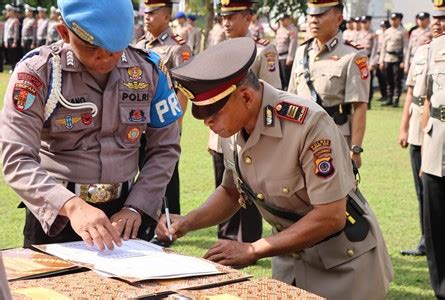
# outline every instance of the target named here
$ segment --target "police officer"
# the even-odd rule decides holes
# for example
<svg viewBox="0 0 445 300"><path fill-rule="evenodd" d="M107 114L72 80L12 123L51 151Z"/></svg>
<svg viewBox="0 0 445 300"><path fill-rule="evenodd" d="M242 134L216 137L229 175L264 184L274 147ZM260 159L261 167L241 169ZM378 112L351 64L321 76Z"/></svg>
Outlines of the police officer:
<svg viewBox="0 0 445 300"><path fill-rule="evenodd" d="M381 93L381 98L378 99L378 101L382 101L387 99L387 85L386 76L384 72L380 68L379 62L381 53L381 47L386 29L390 27L389 21L385 20L380 22L380 29L376 31L376 36L377 36L371 56L370 63L370 70L375 70L376 76L378 80L380 95Z"/></svg>
<svg viewBox="0 0 445 300"><path fill-rule="evenodd" d="M343 38L345 41L352 42L354 38L355 33L354 30L353 20L351 19L347 19L346 21L345 19L345 24L346 28L343 32Z"/></svg>
<svg viewBox="0 0 445 300"><path fill-rule="evenodd" d="M266 40L252 37L248 27L252 20L253 10L253 6L256 0L233 0L222 3L221 12L223 19L223 25L228 39L243 37L248 37L254 40L257 48L255 60L251 68L257 77L265 81L276 88L282 88L282 85L279 72L278 54L275 46ZM253 242L261 238L262 234L262 221L261 216L255 206L248 206L247 209L239 211L228 220L218 226L218 237L222 239L228 239L246 242Z"/></svg>
<svg viewBox="0 0 445 300"><path fill-rule="evenodd" d="M38 14L37 27L37 46L39 47L45 45L46 45L47 32L49 20L47 16L47 9L39 6L40 7L37 7Z"/></svg>
<svg viewBox="0 0 445 300"><path fill-rule="evenodd" d="M20 23L17 17L18 11L19 13L19 8L8 4L5 7L7 19L5 23L5 30L3 44L6 51L6 57L7 63L11 64L11 73L14 69L16 64L20 58Z"/></svg>
<svg viewBox="0 0 445 300"><path fill-rule="evenodd" d="M176 21L177 21L177 25L174 31L175 31L175 35L176 34L180 37L187 43L189 39L189 32L186 15L184 12L178 12L175 17Z"/></svg>
<svg viewBox="0 0 445 300"><path fill-rule="evenodd" d="M377 41L377 37L375 33L371 28L372 16L366 15L361 17L362 29L358 36L357 43L362 47L363 47L366 52L368 57L368 61L372 61L372 52L376 45ZM374 73L372 67L370 63L369 77L370 75L370 89L368 101L368 108L371 108L371 103L373 96L373 83Z"/></svg>
<svg viewBox="0 0 445 300"><path fill-rule="evenodd" d="M186 41L176 34L174 34L169 24L172 12L172 7L176 0L167 0L163 1L153 0L145 0L145 7L144 25L147 31L145 37L137 43L137 48L150 49L161 55L163 67L169 70L180 65L192 58L192 52ZM176 213L180 214L180 183L178 165L176 165L172 178L168 185L166 195L170 212ZM178 93L179 100L184 111L186 110L187 100L183 94ZM145 159L141 158L141 165L143 164Z"/></svg>
<svg viewBox="0 0 445 300"><path fill-rule="evenodd" d="M284 91L287 90L291 73L292 65L294 60L295 54L298 44L298 30L292 23L289 15L286 14L281 17L280 22L280 26L276 33L276 45L279 56L280 72L280 76Z"/></svg>
<svg viewBox="0 0 445 300"><path fill-rule="evenodd" d="M427 39L431 36L429 24L430 26L430 14L426 12L420 12L417 16L418 24L418 28L412 31L409 40L407 48L405 57L404 66L405 73L408 73L409 69L410 69L412 60L415 54L418 47L421 46L425 38L422 36L427 35Z"/></svg>
<svg viewBox="0 0 445 300"><path fill-rule="evenodd" d="M27 4L25 6L25 13L26 17L24 19L22 24L21 39L21 45L25 54L37 47L37 39L36 35L37 27L37 22L34 17L35 8Z"/></svg>
<svg viewBox="0 0 445 300"><path fill-rule="evenodd" d="M196 24L196 16L191 14L187 16L187 17L189 29L189 40L188 44L192 51L194 55L196 55L200 52L201 48L201 30Z"/></svg>
<svg viewBox="0 0 445 300"><path fill-rule="evenodd" d="M424 136L422 147L422 164L421 168L423 173L422 178L424 193L424 219L426 252L430 276L430 281L437 299L445 299L445 241L442 236L445 231L445 224L444 220L445 212L444 200L445 190L445 162L444 158L445 148L445 97L443 86L445 83L444 79L441 75L445 70L445 39L443 35L431 41L427 65L427 79L421 90L426 92L426 97L423 114ZM432 16L442 24L445 24L445 1L434 1L435 6L433 10Z"/></svg>
<svg viewBox="0 0 445 300"><path fill-rule="evenodd" d="M183 114L167 74L159 68L160 60L157 54L129 47L133 32L133 9L130 1L124 0L113 1L112 6L108 0L58 0L64 22L57 26L64 41L36 49L23 59L11 77L5 96L5 104L0 119L0 149L5 180L21 198L26 207L25 247L35 244L83 240L89 245L94 245L100 250L121 244L121 238L145 237L147 227L158 219L166 186L179 156L179 128L176 121ZM144 131L149 136L147 146L147 163L142 170L138 170L139 141Z"/></svg>
<svg viewBox="0 0 445 300"><path fill-rule="evenodd" d="M12 298L8 284L7 276L6 275L4 266L1 253L0 251L0 299L8 300L12 299Z"/></svg>
<svg viewBox="0 0 445 300"><path fill-rule="evenodd" d="M4 37L5 23L3 20L3 12L1 16L0 14L0 73L3 72L4 68L4 58L5 60L4 52L5 54L3 43Z"/></svg>
<svg viewBox="0 0 445 300"><path fill-rule="evenodd" d="M391 105L394 107L398 107L399 101L402 91L402 82L404 74L404 52L408 42L408 36L406 31L403 27L401 23L403 16L401 13L392 13L390 20L391 27L386 30L383 37L380 54L380 69L385 72L387 83L387 99L381 105L387 106Z"/></svg>
<svg viewBox="0 0 445 300"><path fill-rule="evenodd" d="M201 207L194 210L184 217L173 215L171 232L165 226L165 217L161 218L156 231L160 238L167 239L170 233L175 240L190 231L214 225L246 206L255 205L260 210L263 218L273 226L273 235L254 242L245 243L237 241L221 240L210 248L204 258L227 265L238 267L246 265L265 257L272 257L272 277L330 299L383 299L387 292L392 275L391 264L378 224L366 200L358 196L347 145L342 135L326 112L314 102L279 90L261 80L249 69L255 58L255 45L250 39L241 38L224 42L196 57L190 64L175 69L171 72L180 85L193 97L192 114L223 138L223 148L226 168L223 182ZM229 65L218 62L232 61Z"/></svg>
<svg viewBox="0 0 445 300"><path fill-rule="evenodd" d="M289 87L289 91L303 97L310 98L322 106L334 120L339 127L350 147L352 158L359 168L361 165L362 145L365 131L367 106L370 85L369 81L368 58L366 52L358 49L343 39L342 35L338 29L343 20L342 11L343 7L342 2L337 0L321 1L311 0L307 2L312 8L308 10L309 14L309 26L314 38L305 42L297 51Z"/></svg>
<svg viewBox="0 0 445 300"><path fill-rule="evenodd" d="M60 22L59 17L60 19L60 10L53 6L51 7L50 8L50 19L48 23L46 40L46 44L49 45L56 42L60 40L60 36L58 32L57 31L57 27Z"/></svg>

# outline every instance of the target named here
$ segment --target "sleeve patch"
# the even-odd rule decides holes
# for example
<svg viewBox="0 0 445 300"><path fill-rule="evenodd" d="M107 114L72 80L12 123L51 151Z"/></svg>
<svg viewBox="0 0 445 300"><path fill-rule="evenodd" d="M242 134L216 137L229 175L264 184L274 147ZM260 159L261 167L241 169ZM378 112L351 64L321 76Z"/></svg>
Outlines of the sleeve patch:
<svg viewBox="0 0 445 300"><path fill-rule="evenodd" d="M362 81L363 80L365 80L369 78L368 62L368 58L366 57L361 57L357 59L356 58L355 62L358 67L360 71Z"/></svg>
<svg viewBox="0 0 445 300"><path fill-rule="evenodd" d="M23 82L28 83L35 87L37 89L38 89L43 85L42 81L38 78L30 74L26 73L18 73L18 80L25 81Z"/></svg>
<svg viewBox="0 0 445 300"><path fill-rule="evenodd" d="M190 60L191 56L190 52L186 51L183 51L181 54L182 59L185 61L186 61Z"/></svg>
<svg viewBox="0 0 445 300"><path fill-rule="evenodd" d="M327 139L323 139L316 142L311 145L309 149L313 152L314 160L314 166L315 164L314 172L317 176L326 178L330 176L335 173L335 169L332 161L332 157L331 140Z"/></svg>
<svg viewBox="0 0 445 300"><path fill-rule="evenodd" d="M300 124L304 124L305 119L307 114L309 110L307 107L289 103L287 102L279 102L275 107L275 111L278 117L296 123Z"/></svg>
<svg viewBox="0 0 445 300"><path fill-rule="evenodd" d="M13 101L16 109L21 112L25 111L32 107L33 104L35 100L37 91L34 87L28 84L24 83L16 83L14 87L13 94Z"/></svg>

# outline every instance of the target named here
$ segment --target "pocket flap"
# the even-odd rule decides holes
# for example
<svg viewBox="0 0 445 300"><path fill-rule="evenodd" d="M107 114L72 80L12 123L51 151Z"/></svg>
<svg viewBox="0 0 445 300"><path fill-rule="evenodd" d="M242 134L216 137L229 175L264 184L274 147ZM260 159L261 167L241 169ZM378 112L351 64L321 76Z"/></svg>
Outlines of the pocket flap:
<svg viewBox="0 0 445 300"><path fill-rule="evenodd" d="M297 174L283 178L271 179L265 181L266 189L268 194L272 197L280 196L285 197L289 197L296 193L299 190L303 189L305 185L304 178L299 172Z"/></svg>
<svg viewBox="0 0 445 300"><path fill-rule="evenodd" d="M332 68L330 69L326 69L322 70L322 75L325 76L330 77L328 78L335 77L341 77L343 70L342 68Z"/></svg>
<svg viewBox="0 0 445 300"><path fill-rule="evenodd" d="M363 241L357 242L353 242L349 241L344 232L339 235L319 244L314 246L317 250L322 261L324 265L327 270L353 260L367 252L376 247L376 240L371 231L369 231L367 237Z"/></svg>
<svg viewBox="0 0 445 300"><path fill-rule="evenodd" d="M131 105L122 105L121 103L120 108L120 114L121 122L124 124L141 124L148 123L150 114L150 105L139 105L135 104Z"/></svg>

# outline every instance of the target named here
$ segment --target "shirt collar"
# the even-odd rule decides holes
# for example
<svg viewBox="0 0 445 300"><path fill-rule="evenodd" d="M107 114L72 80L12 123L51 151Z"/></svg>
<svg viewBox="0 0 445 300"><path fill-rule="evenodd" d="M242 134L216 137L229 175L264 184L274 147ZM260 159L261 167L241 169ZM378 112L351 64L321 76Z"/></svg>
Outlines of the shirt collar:
<svg viewBox="0 0 445 300"><path fill-rule="evenodd" d="M319 49L318 44L315 39L312 43L312 47L311 48L318 50L319 50L320 53L325 47L327 50L327 52L332 52L340 43L344 43L344 41L343 36L341 31L339 31L336 35L329 40L324 46L323 49Z"/></svg>
<svg viewBox="0 0 445 300"><path fill-rule="evenodd" d="M263 86L262 104L257 120L256 126L254 132L258 130L259 134L273 137L282 138L282 133L281 124L278 118L275 113L275 105L279 102L280 98L280 91L274 88L266 82L260 80ZM271 112L272 121L273 125L267 125L268 121L266 120L268 112Z"/></svg>

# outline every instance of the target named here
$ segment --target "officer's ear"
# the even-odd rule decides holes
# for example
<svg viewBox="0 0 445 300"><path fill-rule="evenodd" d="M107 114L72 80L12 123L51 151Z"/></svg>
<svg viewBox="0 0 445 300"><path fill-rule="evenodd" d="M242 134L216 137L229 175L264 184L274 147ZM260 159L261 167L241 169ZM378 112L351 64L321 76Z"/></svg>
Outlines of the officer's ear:
<svg viewBox="0 0 445 300"><path fill-rule="evenodd" d="M253 107L254 103L254 94L252 89L247 85L244 85L239 88L239 94L246 108L249 109Z"/></svg>
<svg viewBox="0 0 445 300"><path fill-rule="evenodd" d="M69 33L69 29L67 27L64 23L59 23L56 28L59 34L65 43L69 43L70 42Z"/></svg>

